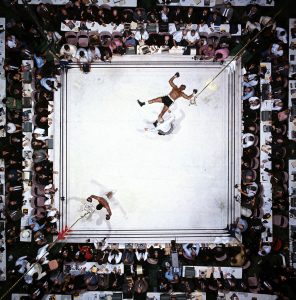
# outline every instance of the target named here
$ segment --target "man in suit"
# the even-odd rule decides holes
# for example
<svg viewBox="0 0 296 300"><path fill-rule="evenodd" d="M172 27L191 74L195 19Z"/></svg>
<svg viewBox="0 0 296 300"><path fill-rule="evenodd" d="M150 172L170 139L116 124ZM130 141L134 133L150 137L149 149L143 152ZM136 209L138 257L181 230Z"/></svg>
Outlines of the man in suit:
<svg viewBox="0 0 296 300"><path fill-rule="evenodd" d="M183 18L183 22L186 24L192 24L196 23L196 20L194 12L193 7L189 7L187 11L186 13L185 11Z"/></svg>
<svg viewBox="0 0 296 300"><path fill-rule="evenodd" d="M211 14L210 15L208 19L208 24L210 27L213 22L214 26L220 26L222 22L222 17L215 11Z"/></svg>
<svg viewBox="0 0 296 300"><path fill-rule="evenodd" d="M224 6L223 4L220 10L220 13L222 17L222 20L227 21L225 22L230 23L233 16L233 12L234 12L233 8L229 0L225 0L224 2Z"/></svg>
<svg viewBox="0 0 296 300"><path fill-rule="evenodd" d="M205 23L209 22L208 21L208 19L210 15L209 9L207 8L205 8L201 11L203 12L199 12L197 18L197 24L203 23L201 22L203 21Z"/></svg>
<svg viewBox="0 0 296 300"><path fill-rule="evenodd" d="M176 9L169 14L169 22L171 23L175 23L175 25L182 24L183 22L183 17L181 9L181 7L176 7Z"/></svg>
<svg viewBox="0 0 296 300"><path fill-rule="evenodd" d="M164 114L163 118L163 122L161 123L157 123L157 126L155 127L150 128L146 128L143 130L153 132L157 132L157 134L162 136L171 134L173 132L174 128L174 123L175 117L173 113L169 110Z"/></svg>

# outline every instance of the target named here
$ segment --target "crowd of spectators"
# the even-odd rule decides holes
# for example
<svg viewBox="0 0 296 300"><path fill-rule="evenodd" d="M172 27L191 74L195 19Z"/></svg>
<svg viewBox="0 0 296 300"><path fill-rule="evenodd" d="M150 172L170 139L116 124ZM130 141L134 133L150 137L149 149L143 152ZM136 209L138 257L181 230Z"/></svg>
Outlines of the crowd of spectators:
<svg viewBox="0 0 296 300"><path fill-rule="evenodd" d="M36 278L40 279L40 262L36 264L25 256L15 257L14 251L20 240L22 232L28 231L32 236L33 249L37 251L35 262L45 248L41 246L48 246L48 239L52 241L52 235L57 233L56 224L59 214L52 204L53 196L56 191L53 182L53 162L48 159L48 143L50 139L48 135L48 129L51 124L50 116L52 112L53 91L59 87L57 80L59 73L59 66L49 57L43 56L36 48L34 44L34 36L40 36L32 25L32 38L22 36L23 31L17 27L25 25L17 20L7 20L6 40L5 45L6 54L4 67L6 79L6 97L0 100L6 107L6 124L3 129L6 133L6 137L1 139L1 157L5 163L5 173L6 193L5 206L6 228L6 244L9 251L8 264L13 263L17 269L8 269L9 283L16 278L18 274L23 274L34 264L34 268L25 276L25 282L30 282L37 272L39 274ZM32 177L25 179L29 182L25 188L23 170L28 170ZM42 266L52 268L52 261L49 265L43 257ZM25 225L21 226L20 219L26 219ZM25 86L30 86L32 90L26 90ZM29 190L30 197L24 197ZM26 148L32 151L22 151ZM23 208L29 206L30 210Z"/></svg>
<svg viewBox="0 0 296 300"><path fill-rule="evenodd" d="M131 244L124 249L120 249L104 241L96 241L93 245L89 243L84 245L74 244L68 244L62 247L58 252L52 250L53 244L49 243L39 248L36 257L32 255L23 256L17 259L14 266L10 271L11 278L17 278L18 273L23 274L34 264L34 268L24 278L24 291L31 294L56 293L73 294L88 290L110 291L123 291L124 298L141 297L149 291L165 293L182 292L188 295L196 290L206 291L215 295L218 290L236 291L238 290L247 291L248 287L241 284L241 280L222 272L220 266L227 264L236 266L241 264L241 260L244 255L244 247L232 247L228 248L223 245L219 245L212 249L190 244L177 245L176 249L166 248L156 248L152 246L147 249L145 245L139 244L135 250ZM172 250L178 255L183 265L192 265L198 263L208 267L210 271L210 277L206 278L207 273L206 268L198 278L187 278L181 277L180 269L172 267L171 256ZM217 266L222 278L214 279L214 270L211 265ZM98 264L103 270L107 263L111 272L106 273L98 272ZM78 272L75 268L77 264L82 266ZM142 287L138 286L139 281L143 282ZM43 255L42 261L35 262ZM87 262L92 262L87 268ZM122 270L120 264L124 266Z"/></svg>
<svg viewBox="0 0 296 300"><path fill-rule="evenodd" d="M287 159L295 158L296 144L287 139L287 90L288 68L286 23L280 26L257 5L245 6L241 19L229 1L213 9L158 6L150 10L139 8L132 10L84 5L82 1L76 0L62 6L43 4L28 7L35 18L22 17L27 8L15 3L8 7L15 13L6 23L6 53L5 68L7 83L7 97L0 100L6 105L7 113L6 138L1 139L0 157L5 160L6 178L6 240L9 258L8 281L13 282L26 273L18 290L30 294L32 299L40 299L43 294L50 293L76 294L84 290L102 290L123 291L125 298L135 297L143 300L148 290L166 293L174 291L189 294L197 290L206 292L215 298L218 292L227 293L234 291L275 294L281 299L292 299L296 297L293 291L293 270L289 267L288 238L287 232L288 218ZM229 231L233 236L241 232L244 242L235 248L217 244L214 248L197 244L172 245L164 249L151 247L147 249L144 245L122 249L107 244L105 240L91 244L68 244L62 247L52 244L52 235L57 233L56 224L60 214L52 205L53 196L56 191L53 180L53 165L48 156L48 129L51 124L51 117L54 91L60 87L59 76L62 67L70 61L78 62L83 72L90 72L90 63L96 60L110 61L113 55L122 55L138 45L164 46L170 48L179 46L184 47L184 54L190 54L193 47L199 59L224 61L230 54L234 54L265 26L263 32L247 46L243 61L245 72L243 80L243 120L244 124L242 168L242 183L237 187L241 194L242 215ZM32 248L24 254L16 256L14 247L20 240L20 220L26 212L22 210L24 199L23 195L22 172L25 167L22 149L23 145L23 122L28 121L29 116L23 108L24 83L34 83L33 103L34 109L32 140L33 158L31 189L33 196L31 200L32 211L27 225L33 232ZM269 158L272 162L272 169L268 171L273 187L272 196L274 230L273 243L262 242L261 233L266 230L264 220L270 216L262 214L261 203L259 148L258 143L260 136L260 107L262 99L275 99L270 128L272 132L272 154ZM182 265L189 265L243 267L242 280L220 272L221 278L215 279L213 269L208 277L203 272L195 278L180 277L180 271L172 266L171 254L176 252ZM101 25L112 23L117 25L135 22L137 26L134 31L127 25L121 33L89 33L83 25L86 21L97 22ZM80 270L79 274L73 275L63 269L64 264L83 264L91 261L103 265L112 265L111 274L98 274L95 266ZM272 68L270 83L272 90L263 97L259 83L266 70L260 67L260 61L271 62ZM84 21L79 25L86 36L71 36L60 31L61 23L70 20ZM212 23L217 26L223 23L230 24L230 34L218 34L210 36ZM242 26L242 37L231 36L239 22ZM175 23L176 31L172 34L168 33L168 23ZM23 64L21 60L34 60L34 68ZM121 262L124 266L124 273L118 266ZM155 33L155 23L161 32ZM198 28L192 29L191 24L197 24ZM149 24L145 30L143 23Z"/></svg>
<svg viewBox="0 0 296 300"><path fill-rule="evenodd" d="M230 24L230 33L237 33L240 19L229 1L212 9L206 8L199 10L195 10L191 7L187 8L172 8L165 6L145 10L144 8L128 9L111 8L106 5L84 5L82 1L70 1L67 5L57 7L40 3L33 11L39 19L39 25L42 29L42 34L30 24L13 24L27 30L22 33L22 40L33 39L44 39L55 50L60 49L59 58L81 63L81 67L96 60L110 61L113 55L124 55L130 48L135 53L136 47L146 45L160 47L167 50L179 46L184 47L184 54L190 54L192 49L202 59L213 59L221 61L228 57L231 40L229 33L218 34L213 30L223 23ZM67 25L69 29L75 27L75 20L81 21L77 32L67 32L63 39L61 29L61 24ZM96 32L89 29L86 24L95 22L107 30ZM10 43L22 47L21 43L12 34ZM112 32L107 31L111 28L106 26L112 24ZM169 32L169 24L175 25ZM90 68L85 66L86 70Z"/></svg>
<svg viewBox="0 0 296 300"><path fill-rule="evenodd" d="M249 11L245 29L245 38L249 39L255 36L265 26L265 30L248 45L243 80L243 118L244 130L243 134L242 181L241 186L236 186L241 195L242 216L235 225L235 230L242 233L244 245L253 259L253 263L249 266L253 273L252 282L255 291L260 291L263 286L271 293L278 293L279 285L288 280L289 275L294 273L289 267L289 220L288 161L295 158L296 142L287 138L289 113L288 104L288 78L289 66L287 30L278 24L268 16L260 16L257 6L252 6ZM265 118L264 113L260 114L260 108L264 100L272 100L271 114L268 125L264 126L263 130L271 133L271 139L264 141L264 145L260 146L260 121ZM263 197L266 192L260 182L263 173L267 172L268 180L272 186L272 196L269 200L272 208L270 212L266 213L263 208ZM273 228L272 234L267 220L272 218ZM271 63L271 70L267 70L266 66L260 62ZM272 163L270 169L264 168L264 164L268 162ZM267 159L259 161L263 151ZM271 235L273 239L272 243L267 242ZM261 235L266 232L266 241Z"/></svg>
<svg viewBox="0 0 296 300"><path fill-rule="evenodd" d="M5 69L7 81L7 95L2 101L6 106L7 112L6 116L7 120L5 128L7 135L1 151L1 157L5 160L6 174L6 212L8 224L7 230L8 234L7 239L7 244L13 244L18 240L19 234L19 230L17 224L23 215L22 207L24 203L24 193L22 172L26 167L26 158L23 154L22 149L27 141L23 139L23 123L31 122L32 136L31 143L33 167L32 168L33 177L30 183L32 194L31 205L33 209L33 213L29 218L29 227L34 233L35 240L40 245L45 242L44 237L44 231L55 233L54 226L56 220L55 215L58 214L52 206L52 196L56 190L53 184L53 162L48 159L47 148L48 150L48 141L47 130L51 123L50 115L52 111L50 101L53 101L53 90L58 88L54 86L58 72L58 66L52 61L47 61L41 58L38 52L33 53L30 45L18 41L13 35L8 35L7 40ZM30 117L31 111L27 109L23 109L23 98L27 97L23 89L23 84L30 84L35 85L32 104L35 115ZM35 69L31 68L30 64L22 64L22 60L34 60L35 64ZM15 46L10 48L7 43L14 38Z"/></svg>

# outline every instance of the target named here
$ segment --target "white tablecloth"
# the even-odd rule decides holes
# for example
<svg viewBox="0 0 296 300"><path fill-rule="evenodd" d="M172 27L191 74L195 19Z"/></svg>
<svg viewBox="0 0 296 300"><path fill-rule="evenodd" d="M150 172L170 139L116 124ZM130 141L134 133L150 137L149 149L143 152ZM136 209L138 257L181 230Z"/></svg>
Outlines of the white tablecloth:
<svg viewBox="0 0 296 300"><path fill-rule="evenodd" d="M222 24L219 26L215 26L213 25L209 26L208 34L213 33L220 33L224 32L229 33L230 29L230 25L228 24ZM201 31L203 32L204 30L199 30L199 28L198 24L191 24L189 27L189 24L186 28L189 30L196 30L200 32ZM172 34L176 32L177 30L175 24L176 23L169 23L169 33ZM238 31L236 34L232 34L237 36L240 35L241 35L241 24L238 24Z"/></svg>
<svg viewBox="0 0 296 300"><path fill-rule="evenodd" d="M100 32L105 31L112 33L116 31L122 32L124 29L124 25L122 24L118 25L118 26L110 24L106 24L106 26L100 25L96 22L86 22L86 27L91 31L96 31L100 33ZM76 32L80 31L79 27L81 22L79 21L71 21L74 23L75 27L71 29L71 28L68 27L66 23L61 23L61 31L71 31Z"/></svg>
<svg viewBox="0 0 296 300"><path fill-rule="evenodd" d="M51 294L47 294L43 296L42 300L47 300L52 299L52 297L57 300L70 300L72 299L72 295L63 295ZM28 294L12 294L11 296L11 300L20 300L22 296L31 296ZM75 299L80 299L80 296L79 298L75 297Z"/></svg>
<svg viewBox="0 0 296 300"><path fill-rule="evenodd" d="M0 33L0 100L4 98L6 95L6 84L5 73L3 69L3 67L5 56L5 31ZM2 31L2 28L5 29L5 18L0 18L0 28Z"/></svg>
<svg viewBox="0 0 296 300"><path fill-rule="evenodd" d="M64 5L70 1L68 0L31 0L29 3L29 4L36 5L41 3L57 5ZM18 4L23 4L23 1L22 0L18 0Z"/></svg>
<svg viewBox="0 0 296 300"><path fill-rule="evenodd" d="M293 160L289 160L289 194L292 195L293 189L296 189L296 181L294 181L294 176L296 179L296 161L295 159ZM294 197L296 196L295 194Z"/></svg>
<svg viewBox="0 0 296 300"><path fill-rule="evenodd" d="M275 1L273 0L231 0L231 4L234 6L246 6L250 4L256 4L262 6L273 6L275 5Z"/></svg>
<svg viewBox="0 0 296 300"><path fill-rule="evenodd" d="M103 31L107 31L111 33L116 32L123 32L124 30L124 25L122 24L118 25L118 26L110 24L106 24L105 26L101 25L100 25L96 22L86 22L85 24L89 31L96 31L99 33ZM229 33L230 29L230 25L228 24L222 24L219 26L213 26L209 27L209 33L215 33L224 32ZM76 26L71 29L71 28L67 26L68 21L64 22L66 23L61 23L61 31L67 32L70 31L74 32L78 32L80 31L79 27L81 22L79 21L70 21ZM176 27L174 23L170 23L169 26L169 33L172 34L176 32L177 31ZM190 24L192 25L185 27L189 30L193 29L199 31L198 25L196 24ZM231 35L235 36L240 36L241 34L241 24L238 24L238 32L234 34ZM158 26L156 26L156 32L159 32ZM144 24L145 28L147 24Z"/></svg>
<svg viewBox="0 0 296 300"><path fill-rule="evenodd" d="M26 230L22 230L20 234L20 241L23 242L31 242L32 240L32 231L28 229L24 229Z"/></svg>
<svg viewBox="0 0 296 300"><path fill-rule="evenodd" d="M82 272L90 272L91 268L94 266L98 267L97 268L97 274L107 274L111 273L116 267L116 270L121 270L121 274L125 273L124 272L124 264L122 263L115 265L108 264L100 265L96 262L88 262L80 264L78 263L74 263L64 264L64 268L67 266L71 266L70 273L70 274L75 275L77 275L81 273Z"/></svg>
<svg viewBox="0 0 296 300"><path fill-rule="evenodd" d="M27 180L23 180L23 185L24 189L23 192L24 202L23 200L22 212L27 211L27 215L25 213L21 219L21 226L20 241L25 242L31 242L32 238L32 231L27 231L24 235L23 231L25 226L28 226L28 220L33 208L32 207L30 201L32 197L31 190L31 186ZM29 173L33 162L32 157L33 149L31 148L32 132L25 132L23 138L23 149L22 154L25 160L23 163L26 167L22 170ZM22 83L23 92L23 96L31 97L34 90L34 84L32 83L28 84ZM22 63L23 66L28 66L29 64L33 70L34 64L32 60L23 60ZM23 111L31 110L30 116L32 117L34 113L33 108L28 108L23 108Z"/></svg>
<svg viewBox="0 0 296 300"><path fill-rule="evenodd" d="M237 279L241 279L242 277L242 268L236 267L221 267L221 270L223 273L224 278L231 278L231 274L232 275ZM212 270L212 267L206 266L191 266L189 267L194 267L195 271L195 277L200 277L202 272L206 277L209 278ZM214 267L214 274L213 272L214 278L220 278L220 272L218 268L219 267ZM182 271L182 275L184 278L185 272L185 268L190 266L183 266Z"/></svg>
<svg viewBox="0 0 296 300"><path fill-rule="evenodd" d="M109 6L126 7L136 7L137 5L137 0L97 0L97 5L99 6L103 4L108 4ZM70 1L68 0L31 0L30 4L36 5L40 3L44 3L56 5L64 5ZM19 5L20 4L24 4L22 0L18 0ZM88 2L91 3L91 1Z"/></svg>
<svg viewBox="0 0 296 300"><path fill-rule="evenodd" d="M296 26L296 18L293 18L289 19L289 38L288 40L290 45L289 50L289 60L290 68L289 77L292 77L293 74L296 74L296 36L295 32ZM294 29L293 31L291 30Z"/></svg>
<svg viewBox="0 0 296 300"><path fill-rule="evenodd" d="M291 205L291 201L293 196L294 200L296 195L293 195L293 189L296 189L296 181L294 181L294 179L296 176L296 161L294 158L293 160L289 160L289 180L288 184L289 188L289 203L290 203L289 207L290 211L291 209L295 210L296 208L296 207ZM290 234L292 234L291 231L291 226L295 227L296 225L296 219L291 213L289 220ZM293 247L293 239L290 239L289 244L290 252L290 256L292 256L295 250L293 248L295 248L295 246ZM295 261L293 264L292 259L292 257L290 257L290 262L294 269L295 267L296 269L296 265Z"/></svg>
<svg viewBox="0 0 296 300"><path fill-rule="evenodd" d="M4 202L5 188L5 171L1 171L0 174L1 178L0 176L0 181L2 185L3 183L3 193L1 194L0 195L3 196L2 201L3 199L3 203L2 203L4 207L5 201ZM4 159L0 159L0 168L4 168L3 169L5 168L5 164Z"/></svg>
<svg viewBox="0 0 296 300"><path fill-rule="evenodd" d="M216 2L216 0L180 0L178 1L174 1L168 5L171 6L184 6L201 7L210 7L215 6ZM162 0L158 0L160 6L161 4L162 6Z"/></svg>
<svg viewBox="0 0 296 300"><path fill-rule="evenodd" d="M0 230L0 234L1 233L3 237L4 238L0 239L0 247L2 247L2 245L5 249L1 254L0 252L0 268L3 272L2 276L1 274L0 277L0 281L5 281L6 279L6 250L5 235L5 221L0 221L1 224L0 224L4 229L4 230Z"/></svg>
<svg viewBox="0 0 296 300"><path fill-rule="evenodd" d="M230 292L226 294L226 296L225 300L231 300L235 299L244 300L249 300L253 299L260 300L275 300L279 298L275 295L263 294L254 293L236 292ZM237 298L235 298L234 299L233 294L235 294Z"/></svg>
<svg viewBox="0 0 296 300"><path fill-rule="evenodd" d="M296 131L296 118L292 119L293 118L289 118L288 123L288 135L289 139L291 139L296 140L296 135L295 137ZM296 98L296 80L290 80L289 83L289 108L293 107L292 106L292 98L294 102ZM296 58L296 54L295 52L295 56ZM296 50L295 51L296 53Z"/></svg>
<svg viewBox="0 0 296 300"><path fill-rule="evenodd" d="M272 196L272 185L270 182L270 176L268 172L263 169L271 170L272 166L269 156L272 152L272 147L268 144L272 142L272 133L263 129L272 125L272 120L264 121L260 120L260 182L262 186L263 190L262 196L263 202L262 208L265 214L270 213L271 217L266 220L268 222L264 225L267 229L269 228L271 235L272 233ZM273 106L275 99L265 100L261 102L260 112L262 117L262 112L272 112ZM271 64L262 62L260 66L264 66L268 69L265 75L265 78L260 80L261 85L264 84L269 84L271 73ZM262 241L267 242L272 242L272 236L267 236L267 230L261 234Z"/></svg>
<svg viewBox="0 0 296 300"><path fill-rule="evenodd" d="M137 7L137 0L97 0L97 5L108 4L108 5L114 7L112 6L121 7Z"/></svg>
<svg viewBox="0 0 296 300"><path fill-rule="evenodd" d="M184 6L203 7L210 7L223 3L223 0L179 0L169 4L169 6ZM230 0L232 5L235 6L246 6L253 3L257 4L261 6L274 6L275 2L274 0ZM162 3L162 0L158 0L159 3Z"/></svg>

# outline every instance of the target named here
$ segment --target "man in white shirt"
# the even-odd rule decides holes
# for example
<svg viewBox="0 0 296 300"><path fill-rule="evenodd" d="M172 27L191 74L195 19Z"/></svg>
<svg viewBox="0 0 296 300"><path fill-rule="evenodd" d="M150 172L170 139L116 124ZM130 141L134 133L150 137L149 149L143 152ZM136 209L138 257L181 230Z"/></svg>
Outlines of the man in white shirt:
<svg viewBox="0 0 296 300"><path fill-rule="evenodd" d="M33 134L35 139L40 140L46 140L50 138L47 136L45 136L45 129L43 129L36 127L34 130Z"/></svg>
<svg viewBox="0 0 296 300"><path fill-rule="evenodd" d="M245 183L244 186L244 190L241 186L241 188L238 188L238 185L237 185L234 187L239 189L236 189L243 195L249 198L254 197L256 194L258 190L258 184L255 182L251 182L249 183Z"/></svg>
<svg viewBox="0 0 296 300"><path fill-rule="evenodd" d="M191 259L193 259L197 257L199 253L200 249L200 244L198 243L197 242L194 249L194 246L191 244L187 243L182 245L183 250L183 254L185 258L193 260Z"/></svg>
<svg viewBox="0 0 296 300"><path fill-rule="evenodd" d="M90 46L87 52L88 54L88 56L91 62L95 60L99 60L101 58L101 54L99 48L94 46Z"/></svg>
<svg viewBox="0 0 296 300"><path fill-rule="evenodd" d="M38 249L37 255L36 257L36 261L37 261L41 264L48 264L49 260L48 259L49 251L50 247L51 249L50 244L46 244L46 245Z"/></svg>
<svg viewBox="0 0 296 300"><path fill-rule="evenodd" d="M94 246L96 250L100 250L102 251L106 250L109 246L108 242L106 242L106 239L108 238L103 238L100 242L97 238L96 241L95 239Z"/></svg>
<svg viewBox="0 0 296 300"><path fill-rule="evenodd" d="M247 148L253 146L255 142L255 138L254 134L250 133L245 133L244 135L243 133L242 140L243 148Z"/></svg>
<svg viewBox="0 0 296 300"><path fill-rule="evenodd" d="M156 132L159 134L157 135L167 135L171 134L174 128L173 122L175 121L175 117L171 110L169 110L164 114L163 118L163 122L162 123L158 122L156 127L146 128L145 127L145 131Z"/></svg>
<svg viewBox="0 0 296 300"><path fill-rule="evenodd" d="M257 85L258 83L259 82L256 74L248 74L250 75L245 74L243 77L243 86L246 87L253 87Z"/></svg>
<svg viewBox="0 0 296 300"><path fill-rule="evenodd" d="M37 263L31 263L33 264L28 263L26 267L28 271L24 277L24 279L27 284L31 284L33 281L33 275L36 274L38 275L36 279L37 281L44 277L47 274L46 271L42 272L42 267L39 263L35 262Z"/></svg>
<svg viewBox="0 0 296 300"><path fill-rule="evenodd" d="M245 30L247 31L245 32L253 32L256 28L259 32L261 30L261 26L260 23L253 21L255 22L251 22L249 19L246 24Z"/></svg>
<svg viewBox="0 0 296 300"><path fill-rule="evenodd" d="M149 37L149 33L145 30L143 28L141 29L136 31L135 35L135 39L137 40L140 45L143 44L145 44L145 42Z"/></svg>
<svg viewBox="0 0 296 300"><path fill-rule="evenodd" d="M55 91L53 90L57 91L57 89L54 84L59 82L57 80L57 79L53 77L54 78L42 78L40 81L40 85L44 88L49 91Z"/></svg>
<svg viewBox="0 0 296 300"><path fill-rule="evenodd" d="M269 28L271 27L271 30L274 31L275 31L276 27L276 22L269 16L261 16L259 22L262 26L262 27L266 27L265 26Z"/></svg>
<svg viewBox="0 0 296 300"><path fill-rule="evenodd" d="M192 29L191 31L187 33L186 38L186 40L188 44L188 46L195 46L197 42L200 38L198 32L196 30Z"/></svg>
<svg viewBox="0 0 296 300"><path fill-rule="evenodd" d="M142 261L146 261L148 257L148 252L146 248L144 249L143 249L140 247L136 249L135 254L138 262Z"/></svg>
<svg viewBox="0 0 296 300"><path fill-rule="evenodd" d="M70 60L74 58L75 58L76 53L77 51L77 47L73 45L69 44L65 44L61 47L60 52L60 56L62 57L63 55L66 59Z"/></svg>
<svg viewBox="0 0 296 300"><path fill-rule="evenodd" d="M10 36L7 36L6 40L6 44L8 48L13 49L13 48L17 48L18 42L16 39L17 38L13 35L8 35Z"/></svg>
<svg viewBox="0 0 296 300"><path fill-rule="evenodd" d="M186 38L188 31L187 29L182 29L184 30L180 30L174 33L173 38L173 39L177 45L183 46L187 45L186 40Z"/></svg>
<svg viewBox="0 0 296 300"><path fill-rule="evenodd" d="M164 8L160 11L160 19L163 21L161 22L167 23L169 20L169 8L166 5L162 7Z"/></svg>
<svg viewBox="0 0 296 300"><path fill-rule="evenodd" d="M287 44L288 40L287 39L287 32L284 28L278 27L276 27L276 30L277 38L284 43Z"/></svg>
<svg viewBox="0 0 296 300"><path fill-rule="evenodd" d="M86 49L82 48L78 48L75 57L78 63L85 63L89 62L89 57L87 52Z"/></svg>
<svg viewBox="0 0 296 300"><path fill-rule="evenodd" d="M18 271L20 274L24 274L27 270L27 268L26 268L28 263L27 256L21 256L23 257L19 257L15 263L16 268L17 266Z"/></svg>
<svg viewBox="0 0 296 300"><path fill-rule="evenodd" d="M272 108L273 111L279 111L283 109L284 105L283 101L281 99L277 99L275 100L274 100Z"/></svg>
<svg viewBox="0 0 296 300"><path fill-rule="evenodd" d="M122 256L122 252L117 249L113 249L109 254L108 258L108 262L111 264L119 264L121 260Z"/></svg>
<svg viewBox="0 0 296 300"><path fill-rule="evenodd" d="M269 254L270 254L270 253L272 249L272 247L268 244L263 245L261 246L259 251L258 252L259 255L261 256L265 256Z"/></svg>
<svg viewBox="0 0 296 300"><path fill-rule="evenodd" d="M197 43L198 42L200 38L198 32L195 30L193 29L189 31L186 36L186 40L187 46L185 50L184 55L190 55L191 51L191 49L196 49Z"/></svg>
<svg viewBox="0 0 296 300"><path fill-rule="evenodd" d="M207 25L203 19L200 24L198 26L198 31L201 32L205 32L209 34L210 33L212 33L211 29L209 28L208 23Z"/></svg>
<svg viewBox="0 0 296 300"><path fill-rule="evenodd" d="M252 110L256 110L260 108L260 99L258 97L252 96L254 97L250 97L248 101L249 101L251 111Z"/></svg>
<svg viewBox="0 0 296 300"><path fill-rule="evenodd" d="M91 60L86 49L83 48L79 48L76 53L75 59L76 57L77 62L79 65L81 71L86 74L90 72L90 64Z"/></svg>
<svg viewBox="0 0 296 300"><path fill-rule="evenodd" d="M272 43L271 52L272 54L277 57L283 56L283 49L281 45L274 43L273 45Z"/></svg>

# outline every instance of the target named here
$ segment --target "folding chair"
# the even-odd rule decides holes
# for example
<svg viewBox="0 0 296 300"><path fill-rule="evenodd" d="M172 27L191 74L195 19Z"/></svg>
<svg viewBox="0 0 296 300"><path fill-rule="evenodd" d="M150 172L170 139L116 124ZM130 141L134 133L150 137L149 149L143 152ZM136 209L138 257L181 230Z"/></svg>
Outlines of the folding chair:
<svg viewBox="0 0 296 300"><path fill-rule="evenodd" d="M77 36L78 35L74 32L66 32L65 35L65 37L67 44L75 45L76 46L78 41Z"/></svg>
<svg viewBox="0 0 296 300"><path fill-rule="evenodd" d="M80 47L87 48L89 44L89 37L88 32L84 31L80 31L77 36L78 42L78 46Z"/></svg>

